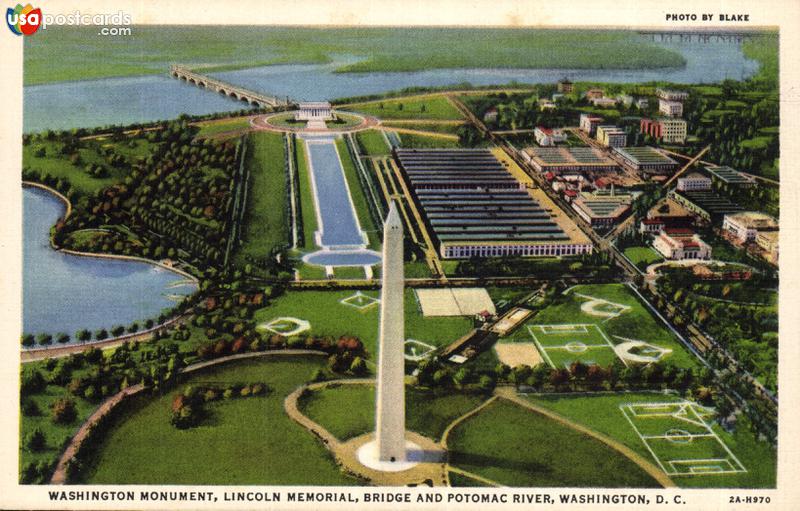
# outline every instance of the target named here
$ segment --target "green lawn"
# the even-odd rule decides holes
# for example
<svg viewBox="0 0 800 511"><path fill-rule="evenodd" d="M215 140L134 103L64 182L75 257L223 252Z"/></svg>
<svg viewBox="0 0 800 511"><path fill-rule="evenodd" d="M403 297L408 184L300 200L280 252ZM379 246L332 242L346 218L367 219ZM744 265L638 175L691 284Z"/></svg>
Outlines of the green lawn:
<svg viewBox="0 0 800 511"><path fill-rule="evenodd" d="M650 264L663 261L663 257L650 247L645 247L638 246L634 247L629 247L623 250L626 257L637 266L640 270L645 271Z"/></svg>
<svg viewBox="0 0 800 511"><path fill-rule="evenodd" d="M229 119L209 121L199 125L199 130L196 136L199 137L205 137L225 132L248 129L250 126L250 118L236 118L234 119Z"/></svg>
<svg viewBox="0 0 800 511"><path fill-rule="evenodd" d="M507 486L522 487L659 487L658 483L631 461L604 444L513 403L498 400L453 429L448 440L450 464Z"/></svg>
<svg viewBox="0 0 800 511"><path fill-rule="evenodd" d="M378 329L379 306L376 304L364 309L360 309L340 303L341 300L355 294L354 290L344 291L299 291L288 293L278 298L266 307L255 312L256 323L267 322L278 317L294 317L311 322L311 332L315 335L331 335L337 337L344 335L354 335L360 338L369 352L375 354ZM406 337L415 339L436 346L444 345L460 337L472 328L471 318L459 317L423 317L419 309L413 290L407 289L405 293ZM377 297L378 291L361 290L362 294Z"/></svg>
<svg viewBox="0 0 800 511"><path fill-rule="evenodd" d="M356 138L363 154L370 156L386 156L390 154L390 149L382 133L377 130L367 130L356 133Z"/></svg>
<svg viewBox="0 0 800 511"><path fill-rule="evenodd" d="M366 232L369 240L369 248L375 250L380 250L381 246L381 240L377 229L369 212L367 195L363 189L357 174L357 170L348 150L347 141L343 138L336 138L336 148L343 166L345 176L353 203L355 207L361 229Z"/></svg>
<svg viewBox="0 0 800 511"><path fill-rule="evenodd" d="M40 415L32 416L20 414L20 435L21 443L19 451L19 466L21 471L29 462L52 464L53 469L66 443L75 433L84 420L94 411L97 405L82 398L75 398L63 387L49 384L42 393L22 397L26 400L34 401L40 411ZM50 411L53 403L58 399L64 397L69 397L75 401L77 415L75 420L68 424L55 424L50 417ZM46 444L44 449L36 452L30 451L22 444L26 436L37 427L45 434ZM80 371L74 371L75 376ZM52 475L52 470L47 475Z"/></svg>
<svg viewBox="0 0 800 511"><path fill-rule="evenodd" d="M460 112L443 96L429 96L418 98L412 97L395 98L356 104L344 108L377 117L381 119L424 119L447 120L459 120L463 118Z"/></svg>
<svg viewBox="0 0 800 511"><path fill-rule="evenodd" d="M531 342L532 338L526 326L530 325L555 324L596 324L606 335L612 343L617 344L625 341L615 336L644 341L672 351L664 356L661 360L670 362L678 366L697 368L699 363L694 355L687 351L680 342L662 322L651 314L627 286L620 284L593 284L576 286L566 295L561 303L552 304L541 311L524 325L509 336L510 341L518 341ZM610 319L602 316L594 316L581 310L581 305L590 299L578 297L579 294L603 299L611 302L630 307L628 311Z"/></svg>
<svg viewBox="0 0 800 511"><path fill-rule="evenodd" d="M374 430L374 420L375 393L373 385L341 385L314 391L304 398L300 406L302 412L325 428L340 440L346 440ZM429 391L406 387L406 429L438 441L448 425L457 418L478 406L486 397L475 394L456 393L437 395Z"/></svg>
<svg viewBox="0 0 800 511"><path fill-rule="evenodd" d="M456 140L406 133L397 133L398 136L401 142L401 147L406 148L414 148L418 149L433 148L455 148L459 147L459 142Z"/></svg>
<svg viewBox="0 0 800 511"><path fill-rule="evenodd" d="M77 165L73 164L67 155L60 154L60 149L63 145L57 141L35 141L28 145L23 146L22 166L69 181L75 191L81 194L91 194L120 181L126 176L130 165L124 165L118 169L106 163L105 157L98 154L97 149L106 146L114 146L120 148L119 152L127 156L132 155L147 155L150 150L150 144L144 140L134 142L135 148L126 147L130 140L115 142L104 140L83 141L78 151L81 162ZM98 164L108 169L107 177L99 178L90 176L85 170L86 165L91 163ZM45 151L45 156L36 156L36 151L42 147Z"/></svg>
<svg viewBox="0 0 800 511"><path fill-rule="evenodd" d="M365 272L361 266L340 266L334 268L334 277L338 279L362 279L366 278Z"/></svg>
<svg viewBox="0 0 800 511"><path fill-rule="evenodd" d="M285 165L284 138L282 134L267 132L254 132L248 136L248 145L245 165L249 168L250 173L245 216L245 222L242 229L241 245L236 258L242 263L248 258L262 259L268 256L274 248L288 244L289 235L289 221L285 207L287 190Z"/></svg>
<svg viewBox="0 0 800 511"><path fill-rule="evenodd" d="M326 122L327 127L331 129L336 129L347 128L359 125L363 122L362 118L357 116L351 115L337 111L335 114L337 118ZM304 128L308 122L304 121L294 121L295 112L291 111L274 116L269 119L269 123L279 127L290 128Z"/></svg>
<svg viewBox="0 0 800 511"><path fill-rule="evenodd" d="M300 198L300 204L303 229L303 248L309 251L316 248L314 234L318 229L314 198L307 161L306 145L304 141L299 139L295 139L294 144L294 151L297 165L296 170L298 175Z"/></svg>
<svg viewBox="0 0 800 511"><path fill-rule="evenodd" d="M629 403L658 402L671 402L684 400L678 396L653 393L638 392L583 396L528 396L532 402L545 407L621 442L649 460L654 461L652 456L620 410L618 406ZM747 473L727 475L683 476L673 476L673 480L681 487L719 487L764 488L776 487L776 452L767 442L758 442L744 425L740 425L732 434L712 423L712 429L737 457L748 471ZM706 418L706 422L711 423L712 419Z"/></svg>
<svg viewBox="0 0 800 511"><path fill-rule="evenodd" d="M402 122L384 121L381 125L390 128L402 128L423 131L450 134L457 134L458 130L463 124L442 123L422 122Z"/></svg>
<svg viewBox="0 0 800 511"><path fill-rule="evenodd" d="M209 404L210 416L199 426L181 431L170 424L171 399L183 386L162 396L137 398L127 411L124 420L119 420L101 443L83 482L93 484L120 484L353 485L355 481L341 473L326 450L316 438L286 416L283 407L284 396L308 380L316 369L324 365L324 358L281 358L240 361L209 369L186 378L186 385L195 382L223 384L229 383L264 382L272 389L268 396L243 398Z"/></svg>

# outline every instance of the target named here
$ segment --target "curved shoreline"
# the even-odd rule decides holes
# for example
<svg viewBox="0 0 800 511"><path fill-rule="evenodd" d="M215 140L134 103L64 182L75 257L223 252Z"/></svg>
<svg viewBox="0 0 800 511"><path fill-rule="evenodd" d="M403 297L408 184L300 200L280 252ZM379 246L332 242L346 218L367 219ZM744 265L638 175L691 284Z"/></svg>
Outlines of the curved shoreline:
<svg viewBox="0 0 800 511"><path fill-rule="evenodd" d="M115 346L127 341L138 342L150 337L153 332L170 325L181 319L182 315L177 315L149 329L138 332L93 342L77 343L61 346L52 346L21 349L21 359L23 363L46 358L50 356L61 357L65 356L94 347L107 348ZM142 263L168 270L190 281L199 289L199 279L185 271L162 262L141 257L115 254L83 252L59 247L54 244L50 237L50 248L56 252L77 257L88 257ZM67 219L72 212L72 204L68 198L56 190L44 184L28 181L22 181L23 188L32 187L46 191L62 201L65 205L66 211L61 218Z"/></svg>
<svg viewBox="0 0 800 511"><path fill-rule="evenodd" d="M66 210L63 216L65 220L71 215L72 209L72 205L70 200L60 192L53 188L43 184L31 181L22 180L22 184L23 190L26 186L29 187L33 187L41 189L50 193L58 198L65 204Z"/></svg>
<svg viewBox="0 0 800 511"><path fill-rule="evenodd" d="M51 246L55 251L75 256L122 260L145 263L171 271L191 280L198 286L200 280L184 270L166 264L162 262L138 256L134 256L117 254L85 252L54 246L51 239ZM66 209L63 219L67 219L70 215L72 211L72 205L68 198L56 190L46 185L29 181L22 181L23 188L27 186L38 188L46 191L54 195L65 203Z"/></svg>

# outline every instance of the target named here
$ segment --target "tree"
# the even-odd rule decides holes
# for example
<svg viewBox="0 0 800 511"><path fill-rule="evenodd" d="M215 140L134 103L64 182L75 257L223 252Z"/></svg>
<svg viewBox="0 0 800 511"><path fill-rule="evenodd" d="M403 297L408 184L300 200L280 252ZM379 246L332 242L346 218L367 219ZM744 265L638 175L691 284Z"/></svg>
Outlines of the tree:
<svg viewBox="0 0 800 511"><path fill-rule="evenodd" d="M71 423L75 420L77 413L74 400L67 398L60 398L53 403L51 410L51 418L54 423L61 424L67 424Z"/></svg>
<svg viewBox="0 0 800 511"><path fill-rule="evenodd" d="M76 333L76 337L82 342L85 342L91 339L91 332L87 329L81 329Z"/></svg>
<svg viewBox="0 0 800 511"><path fill-rule="evenodd" d="M355 375L362 375L366 373L367 367L365 362L363 358L359 356L355 356L350 366L350 371Z"/></svg>
<svg viewBox="0 0 800 511"><path fill-rule="evenodd" d="M62 332L62 333L57 334L56 339L58 343L63 344L64 344L68 343L71 339L69 335L67 334Z"/></svg>
<svg viewBox="0 0 800 511"><path fill-rule="evenodd" d="M488 374L484 374L479 378L478 385L480 389L486 392L491 392L495 388L496 384L495 380L490 376Z"/></svg>
<svg viewBox="0 0 800 511"><path fill-rule="evenodd" d="M30 347L34 345L35 343L35 337L31 334L23 334L21 337L21 342L22 346L26 347Z"/></svg>
<svg viewBox="0 0 800 511"><path fill-rule="evenodd" d="M32 431L25 436L24 442L25 448L29 451L33 452L37 452L43 450L46 446L46 439L44 434L41 429L37 427Z"/></svg>
<svg viewBox="0 0 800 511"><path fill-rule="evenodd" d="M52 344L52 335L44 333L37 336L37 343L43 346Z"/></svg>

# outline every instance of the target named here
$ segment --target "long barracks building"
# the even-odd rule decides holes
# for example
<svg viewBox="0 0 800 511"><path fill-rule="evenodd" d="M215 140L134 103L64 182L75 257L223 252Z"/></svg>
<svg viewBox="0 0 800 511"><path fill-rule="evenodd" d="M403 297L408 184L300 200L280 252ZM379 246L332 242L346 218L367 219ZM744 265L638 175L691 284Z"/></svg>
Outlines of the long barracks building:
<svg viewBox="0 0 800 511"><path fill-rule="evenodd" d="M569 219L552 204L544 208L488 149L395 149L394 154L413 192L413 198L424 213L427 226L435 238L440 256L444 258L492 257L505 256L569 256L592 252L592 244Z"/></svg>

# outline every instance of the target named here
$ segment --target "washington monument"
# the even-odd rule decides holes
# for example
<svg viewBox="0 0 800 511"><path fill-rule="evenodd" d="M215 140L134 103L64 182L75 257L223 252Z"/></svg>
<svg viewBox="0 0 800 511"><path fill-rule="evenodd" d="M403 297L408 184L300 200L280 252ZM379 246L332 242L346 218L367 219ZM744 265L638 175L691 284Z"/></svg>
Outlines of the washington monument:
<svg viewBox="0 0 800 511"><path fill-rule="evenodd" d="M403 226L395 204L392 201L384 224L381 307L378 352L379 359L378 366L376 400L376 440L379 462L406 462L404 374L404 274L403 249Z"/></svg>

